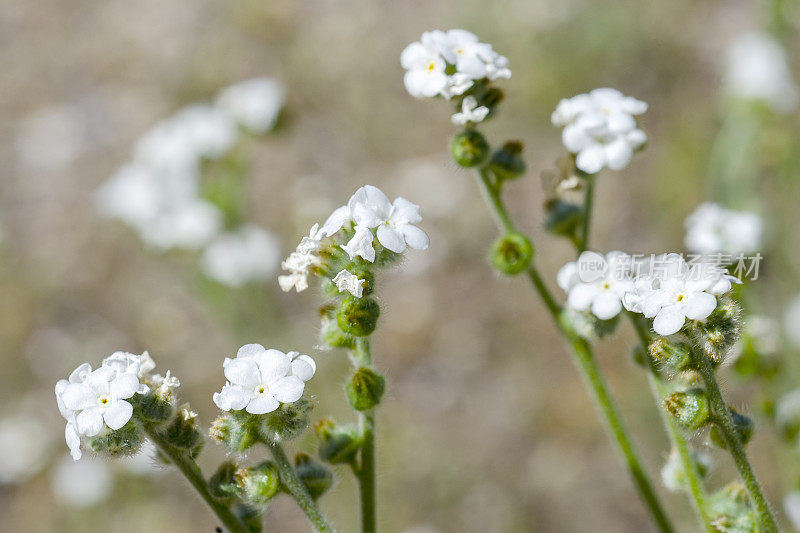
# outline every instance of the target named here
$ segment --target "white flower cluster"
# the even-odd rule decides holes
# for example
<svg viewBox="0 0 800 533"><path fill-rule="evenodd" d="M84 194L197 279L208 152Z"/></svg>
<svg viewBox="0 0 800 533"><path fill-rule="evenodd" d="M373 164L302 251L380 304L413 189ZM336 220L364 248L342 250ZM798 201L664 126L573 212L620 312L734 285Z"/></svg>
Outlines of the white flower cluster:
<svg viewBox="0 0 800 533"><path fill-rule="evenodd" d="M568 295L567 304L578 311L589 311L602 321L616 317L623 308L654 319L653 328L659 335L669 335L678 332L687 320L704 320L715 310L717 303L716 297L731 291L732 283L739 281L719 266L707 263L689 264L678 254L665 254L638 260L620 251L613 251L605 256L592 252L583 252L576 262L567 263L558 273L558 284Z"/></svg>
<svg viewBox="0 0 800 533"><path fill-rule="evenodd" d="M365 185L357 190L350 199L347 204L336 209L325 222L321 228L316 225L282 264L283 269L289 271L288 275L279 276L279 283L284 292L294 288L299 292L308 288L307 278L312 266L319 265L320 259L315 253L319 248L322 238L333 236L349 223L354 223L354 234L348 242L340 247L353 259L358 256L369 262L375 262L376 252L373 244L375 236L382 246L395 253L403 253L407 247L420 250L428 249L429 241L427 234L415 225L422 221L419 206L401 197L396 198L392 203L379 188L369 185Z"/></svg>
<svg viewBox="0 0 800 533"><path fill-rule="evenodd" d="M739 99L762 101L768 105L775 111L781 113L790 112L798 106L798 89L792 76L786 52L775 38L761 32L748 32L738 36L728 48L726 83L729 93Z"/></svg>
<svg viewBox="0 0 800 533"><path fill-rule="evenodd" d="M239 410L243 409L252 414L265 414L276 410L283 403L291 403L299 400L304 391L305 382L312 378L316 370L316 363L311 357L294 352L284 353L274 349L265 349L261 344L246 344L238 350L236 358L226 358L223 364L224 372L227 381L220 392L214 393L213 400L222 411Z"/></svg>
<svg viewBox="0 0 800 533"><path fill-rule="evenodd" d="M263 133L272 127L283 104L283 88L275 81L265 77L242 82L222 90L215 104L197 104L189 106L157 124L139 139L132 160L119 169L96 193L97 208L106 216L119 219L136 230L146 244L157 250L164 251L174 248L201 249L207 246L231 247L231 240L245 241L252 254L271 257L271 267L265 276L264 269L243 268L239 265L219 265L219 259L208 260L214 265L205 272L222 283L232 280L234 285L240 283L245 273L254 276L244 281L264 279L275 272L279 255L276 239L267 231L255 228L244 231L248 237L221 234L223 215L220 209L201 195L202 161L220 159L233 148L239 137L239 126L254 133ZM217 252L209 252L218 258L223 256Z"/></svg>
<svg viewBox="0 0 800 533"><path fill-rule="evenodd" d="M420 41L409 44L401 53L400 60L402 66L405 70L404 83L407 90L413 97L433 97L439 95L449 99L470 89L476 80L487 79L491 81L511 77L507 58L496 53L490 44L481 43L473 33L461 29L453 29L446 31L437 30L423 33Z"/></svg>
<svg viewBox="0 0 800 533"><path fill-rule="evenodd" d="M576 155L576 167L589 174L597 173L604 167L614 170L621 170L628 165L635 150L642 146L647 140L646 134L638 128L635 116L644 113L647 109L647 104L632 97L625 96L616 89L606 88L598 88L587 94L581 94L568 99L562 99L552 114L551 121L556 127L563 127L562 140L566 149Z"/></svg>
<svg viewBox="0 0 800 533"><path fill-rule="evenodd" d="M754 213L727 209L715 203L708 202L702 204L692 213L687 217L684 223L686 229L685 244L689 251L700 254L712 254L716 253L737 254L757 251L761 243L763 226L761 218Z"/></svg>
<svg viewBox="0 0 800 533"><path fill-rule="evenodd" d="M55 386L56 400L62 416L66 419L65 438L74 460L81 459L81 436L94 437L108 430L118 430L127 424L133 414L133 407L127 400L135 394L146 394L150 388L139 380L146 377L155 366L147 352L138 355L122 352L116 352L104 360L99 368L92 370L90 363L85 363L76 368L67 380L60 380Z"/></svg>

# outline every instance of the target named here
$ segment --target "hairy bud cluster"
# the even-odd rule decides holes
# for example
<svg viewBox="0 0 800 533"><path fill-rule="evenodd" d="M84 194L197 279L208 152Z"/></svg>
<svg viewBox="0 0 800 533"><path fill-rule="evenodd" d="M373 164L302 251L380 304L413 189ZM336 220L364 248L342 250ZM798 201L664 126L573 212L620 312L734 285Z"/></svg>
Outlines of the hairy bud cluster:
<svg viewBox="0 0 800 533"><path fill-rule="evenodd" d="M361 367L355 372L350 381L346 386L346 390L349 401L353 408L359 411L365 411L371 409L379 404L385 390L385 378L368 367Z"/></svg>
<svg viewBox="0 0 800 533"><path fill-rule="evenodd" d="M673 415L678 423L683 427L687 429L699 429L709 422L710 416L710 408L708 399L706 393L701 389L690 389L685 391L675 391L666 396L664 400L664 405L668 412Z"/></svg>
<svg viewBox="0 0 800 533"><path fill-rule="evenodd" d="M323 465L318 462L313 460L310 456L304 453L298 453L295 457L295 471L298 478L307 489L312 499L316 500L324 494L333 484L333 475L331 471Z"/></svg>
<svg viewBox="0 0 800 533"><path fill-rule="evenodd" d="M349 464L353 462L362 444L361 436L357 428L353 425L338 425L329 419L324 419L319 421L315 427L315 431L320 441L318 452L319 457L324 461L331 464Z"/></svg>

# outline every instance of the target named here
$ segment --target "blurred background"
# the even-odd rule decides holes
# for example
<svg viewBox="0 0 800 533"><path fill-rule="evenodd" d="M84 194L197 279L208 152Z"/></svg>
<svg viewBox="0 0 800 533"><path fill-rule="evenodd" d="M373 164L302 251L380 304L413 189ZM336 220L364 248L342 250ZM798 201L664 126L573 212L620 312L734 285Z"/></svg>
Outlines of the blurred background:
<svg viewBox="0 0 800 533"><path fill-rule="evenodd" d="M528 175L508 186L511 210L535 241L538 263L556 293L555 271L574 256L570 245L542 230L542 174L564 150L549 117L558 100L605 85L650 103L640 123L649 136L649 147L623 172L604 172L598 180L593 247L646 253L683 250L684 218L706 200L763 216L761 277L747 286L748 307L800 338L800 311L783 316L800 286L797 94L800 11L796 1L753 2L521 1L372 2L214 1L5 2L0 10L0 164L0 512L6 531L212 531L215 522L179 476L155 465L147 453L122 462L69 460L52 386L84 360L95 364L114 351L150 352L162 372L169 369L182 380L181 392L208 425L217 414L210 395L223 384L221 360L249 341L312 354L319 370L307 389L317 401L313 419L331 415L345 422L352 414L342 390L348 366L344 353L317 350L319 290L283 294L275 281L280 261L308 231L366 182L420 204L432 245L427 252L409 252L404 264L380 278L382 316L372 352L390 385L378 416L379 516L384 531L413 533L552 531L646 532L653 529L547 314L523 279L499 278L485 260L495 229L469 173L456 167L448 154L449 112L443 102L415 101L403 89L399 52L425 30L467 28L508 58L514 77L499 84L507 93L499 115L484 128L492 142L518 138L526 144ZM221 176L235 176L236 221L216 222L227 228L246 223L259 228L260 264L213 268L207 246L174 246L123 223L108 197L136 202L135 192L98 193L137 157L153 128L190 105L219 102L222 89L247 79L270 77L283 86L283 109L266 130L239 135L196 171L206 186ZM723 385L732 402L756 418L759 429L749 447L757 471L777 507L787 491L798 488L798 448L781 443L767 416L770 398L792 389L800 374L791 335L779 335L784 371L767 383L724 370ZM598 356L654 481L670 450L643 373L630 359L633 334L622 324L616 337L599 343ZM357 530L356 486L344 470L321 505L342 532ZM306 531L306 522L292 501L281 497L267 510L268 531ZM661 491L684 532L697 528L685 496ZM708 482L716 488L735 477L728 456L719 452ZM199 194L214 206L224 202L226 189L202 186ZM209 442L200 462L209 469L224 455L219 447ZM786 70L778 83L759 70L771 61ZM309 434L296 448L312 452L315 440ZM773 92L758 89L762 74Z"/></svg>

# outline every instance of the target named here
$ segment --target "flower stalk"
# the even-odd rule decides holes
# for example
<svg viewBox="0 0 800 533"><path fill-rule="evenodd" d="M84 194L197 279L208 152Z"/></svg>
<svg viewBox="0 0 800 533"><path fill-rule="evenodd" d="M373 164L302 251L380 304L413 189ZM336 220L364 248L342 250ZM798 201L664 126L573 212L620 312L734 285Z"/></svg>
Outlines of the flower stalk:
<svg viewBox="0 0 800 533"><path fill-rule="evenodd" d="M358 481L361 505L361 520L363 533L374 533L377 527L376 504L375 463L375 424L374 407L366 411L359 412L359 426L363 443L359 454L360 460L357 465L353 464L353 470ZM358 338L352 353L352 358L356 368L361 367L371 367L372 361L369 340L365 338Z"/></svg>

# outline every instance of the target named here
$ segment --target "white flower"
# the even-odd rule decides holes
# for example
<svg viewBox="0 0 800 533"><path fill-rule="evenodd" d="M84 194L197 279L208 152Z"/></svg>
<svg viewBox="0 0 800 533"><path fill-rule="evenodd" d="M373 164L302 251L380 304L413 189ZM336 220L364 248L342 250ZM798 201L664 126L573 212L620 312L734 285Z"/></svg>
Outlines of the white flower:
<svg viewBox="0 0 800 533"><path fill-rule="evenodd" d="M308 289L308 276L312 267L316 265L320 264L320 259L315 253L319 248L321 240L325 235L323 230L318 229L318 224L315 224L311 229L308 237L303 237L296 249L296 251L291 253L281 264L281 268L290 274L278 276L278 281L281 288L284 292L288 292L294 287L298 293Z"/></svg>
<svg viewBox="0 0 800 533"><path fill-rule="evenodd" d="M730 291L733 282L740 281L729 275L719 266L708 263L687 264L679 254L666 254L655 258L650 267L650 271L639 275L634 282L634 289L623 297L623 303L628 310L641 313L648 318L654 318L653 329L660 335L670 335L679 331L687 320L704 320L715 310L717 302L716 297Z"/></svg>
<svg viewBox="0 0 800 533"><path fill-rule="evenodd" d="M447 87L448 77L445 73L446 63L440 54L440 50L433 32L427 32L422 35L420 42L411 43L402 52L400 58L401 65L406 71L404 78L404 83L407 90L413 97L430 97L438 95Z"/></svg>
<svg viewBox="0 0 800 533"><path fill-rule="evenodd" d="M481 123L487 115L489 110L486 106L477 106L477 101L474 96L469 95L464 98L462 102L462 111L458 113L453 114L451 118L452 123L458 125L465 125L468 123Z"/></svg>
<svg viewBox="0 0 800 533"><path fill-rule="evenodd" d="M765 102L777 112L784 113L789 112L796 108L798 101L798 91L790 69L786 52L778 41L765 33L757 32L747 32L737 37L728 49L726 84L729 92L735 97L747 100L757 100Z"/></svg>
<svg viewBox="0 0 800 533"><path fill-rule="evenodd" d="M0 420L0 484L7 484L24 482L41 469L48 456L48 452L51 442L48 430L29 413L21 413L21 412Z"/></svg>
<svg viewBox="0 0 800 533"><path fill-rule="evenodd" d="M357 255L370 262L374 262L376 254L373 244L373 234L367 227L361 226L356 226L354 235L347 244L340 246L349 256L352 261Z"/></svg>
<svg viewBox="0 0 800 533"><path fill-rule="evenodd" d="M359 278L345 269L344 269L337 273L337 275L332 280L340 292L347 291L351 293L352 295L360 298L363 294L363 284L365 280Z"/></svg>
<svg viewBox="0 0 800 533"><path fill-rule="evenodd" d="M156 374L152 376L151 380L157 388L157 390L161 396L167 396L171 394L174 389L178 388L181 384L179 379L171 374L171 371L167 370L166 374L163 376Z"/></svg>
<svg viewBox="0 0 800 533"><path fill-rule="evenodd" d="M577 261L568 263L559 270L557 277L558 284L568 295L567 304L578 311L590 310L593 315L602 320L608 320L618 315L622 308L622 300L625 294L633 290L633 282L630 273L631 257L619 251L611 251L604 257L594 252L583 252ZM595 276L582 276L578 266L588 264L589 261L597 261L606 268Z"/></svg>
<svg viewBox="0 0 800 533"><path fill-rule="evenodd" d="M785 332L788 339L794 346L800 348L800 295L798 295L789 303L785 311L783 322Z"/></svg>
<svg viewBox="0 0 800 533"><path fill-rule="evenodd" d="M577 154L576 165L580 170L590 174L598 172L605 167L615 170L620 170L628 165L635 150L646 142L646 134L638 128L634 116L646 112L647 104L631 97L627 97L615 89L602 88L593 90L589 93L562 100L558 105L551 118L553 124L563 128L562 139L565 148L572 153Z"/></svg>
<svg viewBox="0 0 800 533"><path fill-rule="evenodd" d="M794 491L789 493L784 497L783 504L786 515L795 530L800 530L800 491Z"/></svg>
<svg viewBox="0 0 800 533"><path fill-rule="evenodd" d="M246 129L256 134L262 134L272 129L275 124L285 99L285 90L282 84L271 78L262 77L243 81L223 89L217 98L216 105Z"/></svg>
<svg viewBox="0 0 800 533"><path fill-rule="evenodd" d="M279 244L278 238L270 232L253 225L247 224L240 227L235 231L220 236L205 249L201 261L202 269L208 277L230 287L240 287L250 282L265 280L274 274L277 268L280 257Z"/></svg>
<svg viewBox="0 0 800 533"><path fill-rule="evenodd" d="M391 204L386 195L376 187L366 185L358 190L353 196L349 203L352 216L358 226L368 228L377 228L376 234L379 242L386 248L396 253L401 253L409 246L414 249L423 250L427 248L430 242L424 231L413 225L422 221L419 206L401 197L396 198Z"/></svg>
<svg viewBox="0 0 800 533"><path fill-rule="evenodd" d="M226 411L243 409L252 414L264 414L274 411L283 403L291 403L296 401L302 396L304 389L304 382L312 377L316 369L313 359L305 355L299 355L295 352L285 353L272 349L266 349L260 344L248 344L239 349L235 359L226 358L223 365L225 377L228 381L220 392L214 394L213 400L220 409Z"/></svg>
<svg viewBox="0 0 800 533"><path fill-rule="evenodd" d="M90 459L78 462L71 461L66 458L57 464L53 472L52 482L52 490L57 500L66 505L77 508L87 508L101 503L111 495L113 487L113 477L107 462L95 459Z"/></svg>
<svg viewBox="0 0 800 533"><path fill-rule="evenodd" d="M712 254L716 253L737 254L757 251L761 243L762 221L758 215L749 212L729 210L715 203L706 202L702 204L692 213L687 217L684 224L686 228L685 245L691 252L701 254Z"/></svg>

